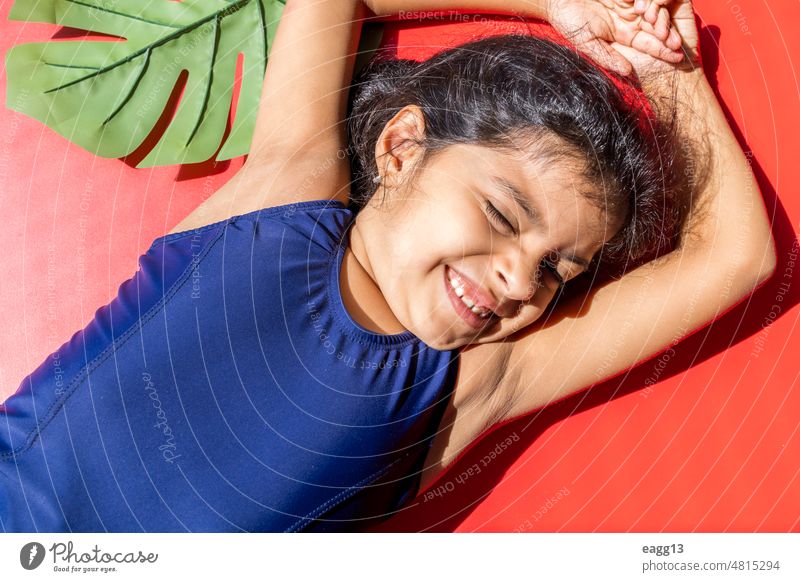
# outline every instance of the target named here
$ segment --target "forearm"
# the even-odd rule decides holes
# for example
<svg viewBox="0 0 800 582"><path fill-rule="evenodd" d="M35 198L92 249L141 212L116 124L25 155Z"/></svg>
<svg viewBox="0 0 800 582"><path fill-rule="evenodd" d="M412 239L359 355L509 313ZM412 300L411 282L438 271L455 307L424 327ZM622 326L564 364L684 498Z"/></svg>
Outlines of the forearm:
<svg viewBox="0 0 800 582"><path fill-rule="evenodd" d="M344 146L346 142L342 121L345 117L348 93L362 22L367 12L361 0L289 0L284 9L269 57L263 83L256 125L250 153L252 158L270 158L285 152L287 148L308 148L310 144L325 142Z"/></svg>
<svg viewBox="0 0 800 582"><path fill-rule="evenodd" d="M723 269L731 265L746 267L760 280L772 273L775 263L775 250L770 225L758 186L749 164L727 121L716 97L701 70L678 72L676 80L677 114L682 136L699 147L693 153L698 159L688 161L686 169L695 185L692 195L694 203L686 232L679 251L691 253L702 253ZM672 98L660 92L666 85L645 87L652 99ZM698 175L701 168L705 170L704 175ZM681 252L674 260L680 260Z"/></svg>
<svg viewBox="0 0 800 582"><path fill-rule="evenodd" d="M453 10L462 10L468 12L485 12L512 13L530 17L546 19L548 5L551 0L363 0L369 9L378 16L385 16L398 14L404 12L408 13Z"/></svg>
<svg viewBox="0 0 800 582"><path fill-rule="evenodd" d="M630 270L621 278L605 282L593 288L589 297L579 294L567 300L559 309L565 318L557 317L510 337L512 352L500 391L507 394L506 420L551 404L590 386L623 373L636 364L653 357L711 322L747 296L773 272L775 257L770 227L754 177L709 85L700 71L680 77L677 97L678 119L688 140L705 144L711 160L707 179L702 181L695 194L704 199L691 216L691 230L675 251ZM670 92L652 95L653 85L645 88L656 101L665 99L674 106ZM563 321L567 321L568 331L564 331Z"/></svg>

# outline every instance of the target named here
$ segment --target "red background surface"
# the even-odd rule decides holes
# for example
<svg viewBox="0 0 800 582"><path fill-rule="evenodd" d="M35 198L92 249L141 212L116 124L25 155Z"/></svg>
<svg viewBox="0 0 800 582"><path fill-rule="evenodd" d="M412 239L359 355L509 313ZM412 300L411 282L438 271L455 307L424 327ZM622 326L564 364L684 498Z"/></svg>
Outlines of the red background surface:
<svg viewBox="0 0 800 582"><path fill-rule="evenodd" d="M744 303L679 344L670 358L655 358L618 377L488 433L409 506L377 531L597 531L800 532L800 459L797 320L800 283L793 278L790 261L796 260L800 210L796 185L800 176L800 122L797 115L800 93L796 60L800 60L800 3L695 0L702 24L703 61L743 149L751 154L778 248L777 274ZM23 378L115 296L118 286L137 270L137 257L233 175L244 160L135 170L147 145L124 160L99 158L73 145L42 124L2 106L0 118L0 399L12 394ZM397 45L400 57L419 58L480 35L510 32L518 25L506 19L445 19L428 22L389 23L384 42ZM4 54L14 44L83 35L48 25L6 21L12 2L0 3L0 48ZM485 457L501 442L513 443L489 460ZM0 85L5 105L5 70Z"/></svg>

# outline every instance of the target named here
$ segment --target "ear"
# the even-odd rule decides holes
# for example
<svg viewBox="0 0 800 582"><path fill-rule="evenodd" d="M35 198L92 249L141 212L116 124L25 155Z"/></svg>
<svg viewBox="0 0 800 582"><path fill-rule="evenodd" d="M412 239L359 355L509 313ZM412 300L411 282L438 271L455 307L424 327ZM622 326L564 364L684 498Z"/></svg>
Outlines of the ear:
<svg viewBox="0 0 800 582"><path fill-rule="evenodd" d="M423 149L419 144L423 141L425 134L425 126L424 117L420 108L415 105L406 105L392 119L387 122L376 142L375 153L378 171L384 185L393 186L401 184L423 153Z"/></svg>

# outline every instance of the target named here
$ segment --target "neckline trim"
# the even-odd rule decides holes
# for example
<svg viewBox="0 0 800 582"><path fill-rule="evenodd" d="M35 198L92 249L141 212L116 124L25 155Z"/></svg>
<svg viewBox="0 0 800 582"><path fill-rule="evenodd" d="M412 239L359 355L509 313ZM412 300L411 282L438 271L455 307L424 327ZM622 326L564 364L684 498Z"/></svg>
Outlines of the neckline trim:
<svg viewBox="0 0 800 582"><path fill-rule="evenodd" d="M307 211L319 208L324 209L333 208L350 209L352 203L346 205L341 200L327 199L311 200L292 202L276 206L269 206L241 214L232 215L226 218L191 229L165 234L154 239L149 248L154 248L157 244L161 244L182 238L191 235L200 234L218 227L236 223L238 221L251 221L256 222L262 219L268 219L275 214L298 211Z"/></svg>
<svg viewBox="0 0 800 582"><path fill-rule="evenodd" d="M328 286L328 295L330 299L335 320L342 330L354 339L360 342L382 347L390 346L395 347L401 347L422 341L409 330L396 334L383 334L368 330L352 319L343 302L340 285L340 277L348 232L353 222L354 212L348 207L347 209L350 215L340 238L336 242L329 261Z"/></svg>

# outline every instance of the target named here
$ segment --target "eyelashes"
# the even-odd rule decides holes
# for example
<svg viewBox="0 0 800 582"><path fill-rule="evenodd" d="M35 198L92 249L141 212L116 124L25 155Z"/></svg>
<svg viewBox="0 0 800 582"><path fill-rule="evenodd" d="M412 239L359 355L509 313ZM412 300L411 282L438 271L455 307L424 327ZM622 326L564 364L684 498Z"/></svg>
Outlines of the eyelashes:
<svg viewBox="0 0 800 582"><path fill-rule="evenodd" d="M558 271L555 265L545 259L542 263L547 271L553 276L556 281L558 285L559 290L565 285L565 281Z"/></svg>
<svg viewBox="0 0 800 582"><path fill-rule="evenodd" d="M517 234L515 229L510 222L491 202L487 201L486 204L486 212L494 222L515 235ZM555 280L558 286L559 290L565 285L565 281L558 271L555 263L551 260L543 258L542 263L546 270Z"/></svg>
<svg viewBox="0 0 800 582"><path fill-rule="evenodd" d="M487 201L486 206L487 213L491 216L494 221L510 231L514 234L517 234L513 226L505 217L491 202Z"/></svg>

